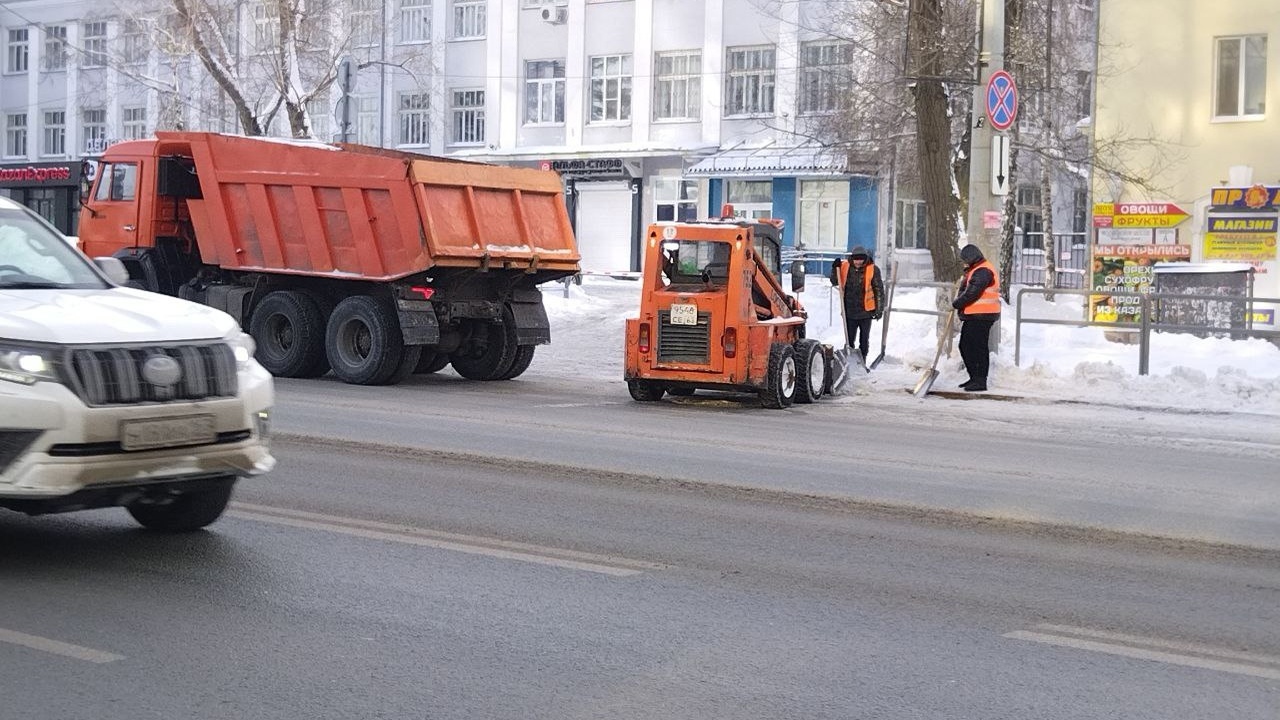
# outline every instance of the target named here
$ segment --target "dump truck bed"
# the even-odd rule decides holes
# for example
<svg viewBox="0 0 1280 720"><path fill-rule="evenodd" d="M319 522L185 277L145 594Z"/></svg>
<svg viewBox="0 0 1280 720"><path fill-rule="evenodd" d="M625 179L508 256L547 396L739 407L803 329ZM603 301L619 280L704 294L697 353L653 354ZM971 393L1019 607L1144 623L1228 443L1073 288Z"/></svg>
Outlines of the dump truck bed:
<svg viewBox="0 0 1280 720"><path fill-rule="evenodd" d="M518 270L539 275L539 282L578 272L580 259L563 199L561 180L554 172L441 159L356 145L338 146L214 134L157 132L160 155L183 155L193 158L203 198L188 200L204 262L231 269L387 281L442 267Z"/></svg>

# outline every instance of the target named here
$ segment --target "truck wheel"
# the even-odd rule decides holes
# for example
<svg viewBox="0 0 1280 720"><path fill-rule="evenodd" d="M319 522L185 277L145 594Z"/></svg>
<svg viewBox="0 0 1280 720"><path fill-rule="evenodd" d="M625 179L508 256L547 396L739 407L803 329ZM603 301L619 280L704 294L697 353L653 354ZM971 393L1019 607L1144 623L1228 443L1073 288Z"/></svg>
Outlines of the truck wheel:
<svg viewBox="0 0 1280 720"><path fill-rule="evenodd" d="M229 503L235 478L229 476L223 484L204 490L185 492L160 501L148 502L136 502L125 507L130 515L145 528L165 532L190 532L207 526L219 518Z"/></svg>
<svg viewBox="0 0 1280 720"><path fill-rule="evenodd" d="M451 355L451 362L455 371L465 378L476 380L497 380L510 370L516 358L518 348L513 315L509 308L505 308L501 323L478 322L473 325L471 338L458 351Z"/></svg>
<svg viewBox="0 0 1280 720"><path fill-rule="evenodd" d="M785 343L775 343L770 347L765 389L760 391L760 398L764 408L781 409L789 407L794 399L798 383L796 360L792 346Z"/></svg>
<svg viewBox="0 0 1280 720"><path fill-rule="evenodd" d="M441 370L449 364L450 359L448 354L431 351L424 349L413 372L416 374L429 374L437 372Z"/></svg>
<svg viewBox="0 0 1280 720"><path fill-rule="evenodd" d="M634 400L642 402L659 401L663 396L665 391L664 387L651 381L639 380L627 380L629 393Z"/></svg>
<svg viewBox="0 0 1280 720"><path fill-rule="evenodd" d="M667 389L667 393L673 396L685 397L694 395L696 389L685 387L674 387Z"/></svg>
<svg viewBox="0 0 1280 720"><path fill-rule="evenodd" d="M269 293L253 311L249 325L249 331L257 346L256 359L273 375L284 377L318 377L328 370L328 362L325 355L324 318L319 306L312 297L300 291L284 290Z"/></svg>
<svg viewBox="0 0 1280 720"><path fill-rule="evenodd" d="M423 346L405 346L401 360L394 372L386 379L384 384L391 385L399 384L413 374L420 361L423 350Z"/></svg>
<svg viewBox="0 0 1280 720"><path fill-rule="evenodd" d="M511 366L499 379L504 380L508 380L517 377L527 370L533 360L536 346L532 345L522 345L518 346L516 354Z"/></svg>
<svg viewBox="0 0 1280 720"><path fill-rule="evenodd" d="M826 361L822 346L818 341L810 339L802 339L793 344L798 376L797 390L795 398L798 403L812 403L818 401L823 394L827 381L827 372Z"/></svg>
<svg viewBox="0 0 1280 720"><path fill-rule="evenodd" d="M380 385L389 383L401 368L406 349L395 313L386 303L369 296L359 295L346 298L337 305L329 319L326 337L327 356L335 375L347 383L363 385Z"/></svg>

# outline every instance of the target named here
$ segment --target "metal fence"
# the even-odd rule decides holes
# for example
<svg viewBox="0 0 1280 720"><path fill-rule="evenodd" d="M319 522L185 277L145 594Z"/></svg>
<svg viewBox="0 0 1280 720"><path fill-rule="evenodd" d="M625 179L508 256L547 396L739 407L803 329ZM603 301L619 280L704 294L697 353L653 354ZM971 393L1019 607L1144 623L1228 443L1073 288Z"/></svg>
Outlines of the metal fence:
<svg viewBox="0 0 1280 720"><path fill-rule="evenodd" d="M1280 330L1255 329L1250 321L1244 322L1242 327L1163 323L1154 318L1160 302L1172 300L1182 301L1219 302L1228 301L1240 304L1242 313L1247 318L1251 316L1252 307L1256 304L1280 304L1280 298L1170 293L1143 293L1128 291L1109 291L1035 288L1027 287L1019 290L1016 297L1015 366L1020 364L1022 324L1035 324L1077 327L1101 327L1111 330L1137 330L1139 337L1139 375L1149 375L1152 332L1168 331L1175 332L1195 332L1264 338L1280 341ZM1023 317L1023 297L1029 293L1044 295L1050 292L1061 295L1121 297L1138 299L1140 322L1103 322L1088 320L1065 320Z"/></svg>

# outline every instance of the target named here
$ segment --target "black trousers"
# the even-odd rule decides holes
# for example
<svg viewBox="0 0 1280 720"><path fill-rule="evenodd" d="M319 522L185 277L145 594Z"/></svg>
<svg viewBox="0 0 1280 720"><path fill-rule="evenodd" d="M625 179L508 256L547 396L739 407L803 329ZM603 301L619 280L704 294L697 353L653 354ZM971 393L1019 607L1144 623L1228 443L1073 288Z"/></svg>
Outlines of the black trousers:
<svg viewBox="0 0 1280 720"><path fill-rule="evenodd" d="M846 329L849 347L857 347L865 362L869 351L869 338L872 321L872 317L859 318L849 317L846 313Z"/></svg>
<svg viewBox="0 0 1280 720"><path fill-rule="evenodd" d="M963 321L959 343L959 348L962 359L972 381L985 384L989 373L989 355L988 342L991 329L998 318L997 314L971 316Z"/></svg>

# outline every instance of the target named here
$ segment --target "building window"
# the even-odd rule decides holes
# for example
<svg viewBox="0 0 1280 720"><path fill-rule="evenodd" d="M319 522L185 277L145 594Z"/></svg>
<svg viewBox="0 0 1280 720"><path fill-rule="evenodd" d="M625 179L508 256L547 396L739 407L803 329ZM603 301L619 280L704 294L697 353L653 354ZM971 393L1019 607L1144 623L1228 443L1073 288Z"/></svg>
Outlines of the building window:
<svg viewBox="0 0 1280 720"><path fill-rule="evenodd" d="M46 111L43 116L43 136L42 155L49 156L66 156L66 111Z"/></svg>
<svg viewBox="0 0 1280 720"><path fill-rule="evenodd" d="M1085 188L1074 188L1072 198L1072 232L1074 236L1072 240L1072 244L1085 244L1087 239L1089 208L1089 191Z"/></svg>
<svg viewBox="0 0 1280 720"><path fill-rule="evenodd" d="M726 115L743 115L772 114L774 109L775 71L775 49L771 46L730 48L728 52L726 83Z"/></svg>
<svg viewBox="0 0 1280 720"><path fill-rule="evenodd" d="M18 73L27 72L29 67L29 30L25 28L19 29L9 29L8 36L5 71L9 73Z"/></svg>
<svg viewBox="0 0 1280 720"><path fill-rule="evenodd" d="M697 120L700 116L701 90L701 55L699 51L659 53L655 54L654 116L655 120Z"/></svg>
<svg viewBox="0 0 1280 720"><path fill-rule="evenodd" d="M314 98L307 103L307 109L313 137L323 141L328 141L332 132L331 125L332 108L327 97Z"/></svg>
<svg viewBox="0 0 1280 720"><path fill-rule="evenodd" d="M553 61L534 61L526 62L526 81L525 86L526 102L525 125L564 123L565 87L565 66L562 60Z"/></svg>
<svg viewBox="0 0 1280 720"><path fill-rule="evenodd" d="M399 97L399 145L429 145L429 97L427 93L401 93Z"/></svg>
<svg viewBox="0 0 1280 720"><path fill-rule="evenodd" d="M27 115L23 113L6 115L5 155L9 157L24 157L28 155L27 130Z"/></svg>
<svg viewBox="0 0 1280 720"><path fill-rule="evenodd" d="M82 113L82 122L83 153L88 154L99 154L105 150L107 142L106 109L84 109Z"/></svg>
<svg viewBox="0 0 1280 720"><path fill-rule="evenodd" d="M734 206L734 216L749 219L765 218L772 217L772 180L728 180L726 184L726 201Z"/></svg>
<svg viewBox="0 0 1280 720"><path fill-rule="evenodd" d="M380 44L381 34L381 17L382 0L353 0L350 18L351 40L354 47L375 47ZM426 12L428 24L429 22L430 12ZM407 0L401 6L409 4Z"/></svg>
<svg viewBox="0 0 1280 720"><path fill-rule="evenodd" d="M1077 111L1080 117L1085 118L1090 117L1092 113L1092 76L1090 72L1086 71L1078 71L1076 74L1077 96Z"/></svg>
<svg viewBox="0 0 1280 720"><path fill-rule="evenodd" d="M1266 35L1251 35L1241 37L1219 38L1217 42L1216 59L1215 117L1260 117L1265 111L1267 40Z"/></svg>
<svg viewBox="0 0 1280 720"><path fill-rule="evenodd" d="M902 249L927 249L927 234L926 205L923 201L913 200L900 200L896 202L895 217L895 247Z"/></svg>
<svg viewBox="0 0 1280 720"><path fill-rule="evenodd" d="M125 19L121 34L121 59L128 64L142 64L148 60L150 44L145 25L140 21L132 19Z"/></svg>
<svg viewBox="0 0 1280 720"><path fill-rule="evenodd" d="M591 100L590 121L622 121L630 119L631 105L631 55L611 55L590 58L591 88Z"/></svg>
<svg viewBox="0 0 1280 720"><path fill-rule="evenodd" d="M800 112L810 114L836 111L841 108L850 93L849 82L852 73L853 47L850 43L824 41L804 43L801 52L800 87Z"/></svg>
<svg viewBox="0 0 1280 720"><path fill-rule="evenodd" d="M484 37L486 32L486 6L487 0L453 0L453 38L457 39L480 38Z"/></svg>
<svg viewBox="0 0 1280 720"><path fill-rule="evenodd" d="M669 221L688 222L696 221L698 212L699 188L697 181L677 178L660 176L653 179L653 192L655 200L655 220L661 222Z"/></svg>
<svg viewBox="0 0 1280 720"><path fill-rule="evenodd" d="M849 183L845 181L825 180L801 180L800 185L800 222L798 239L808 249L843 250L848 249L850 201Z"/></svg>
<svg viewBox="0 0 1280 720"><path fill-rule="evenodd" d="M483 90L454 90L452 94L452 133L451 140L453 144L483 144L485 140L485 113L484 109L485 99Z"/></svg>
<svg viewBox="0 0 1280 720"><path fill-rule="evenodd" d="M81 65L86 68L93 67L105 67L107 63L107 22L84 22L82 29L83 60Z"/></svg>
<svg viewBox="0 0 1280 720"><path fill-rule="evenodd" d="M431 17L432 13L431 0L401 0L399 17L400 43L421 43L431 41Z"/></svg>
<svg viewBox="0 0 1280 720"><path fill-rule="evenodd" d="M280 35L279 5L271 0L264 0L253 6L254 36L254 48L260 53L268 53L278 46Z"/></svg>
<svg viewBox="0 0 1280 720"><path fill-rule="evenodd" d="M1043 219L1041 211L1041 191L1039 186L1018 186L1016 196L1016 212L1017 226L1022 234L1022 249L1043 250Z"/></svg>
<svg viewBox="0 0 1280 720"><path fill-rule="evenodd" d="M63 26L47 26L45 30L44 52L41 59L43 71L51 72L62 71L66 69L67 59L67 28Z"/></svg>
<svg viewBox="0 0 1280 720"><path fill-rule="evenodd" d="M127 139L144 139L147 135L147 111L145 107L126 107L121 109L122 119L122 138Z"/></svg>
<svg viewBox="0 0 1280 720"><path fill-rule="evenodd" d="M358 97L357 116L357 126L356 130L358 142L368 145L381 145L381 109L379 97L370 95Z"/></svg>

